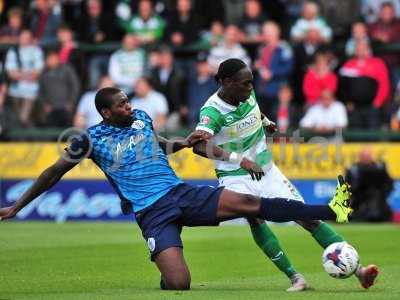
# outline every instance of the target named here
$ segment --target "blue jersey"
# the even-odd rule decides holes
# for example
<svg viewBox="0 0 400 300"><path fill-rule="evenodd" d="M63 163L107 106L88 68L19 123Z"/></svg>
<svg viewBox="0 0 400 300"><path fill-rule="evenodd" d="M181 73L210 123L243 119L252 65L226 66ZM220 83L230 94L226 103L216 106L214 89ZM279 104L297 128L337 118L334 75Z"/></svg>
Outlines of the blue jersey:
<svg viewBox="0 0 400 300"><path fill-rule="evenodd" d="M78 140L73 141L67 150L72 159L79 159L85 156L91 158L100 168L105 174L111 184L122 199L130 201L133 205L133 210L137 212L151 205L163 196L174 187L182 182L176 175L170 166L167 158L164 152L159 145L153 130L151 118L144 112L140 110L134 110L133 122L131 126L127 127L116 127L102 123L94 126L87 129L87 136L83 136Z"/></svg>

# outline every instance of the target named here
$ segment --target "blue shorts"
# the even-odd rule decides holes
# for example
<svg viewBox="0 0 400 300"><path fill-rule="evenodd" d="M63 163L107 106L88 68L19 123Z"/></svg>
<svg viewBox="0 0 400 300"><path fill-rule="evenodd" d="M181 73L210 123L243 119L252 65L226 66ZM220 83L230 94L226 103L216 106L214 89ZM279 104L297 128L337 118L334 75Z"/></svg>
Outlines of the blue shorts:
<svg viewBox="0 0 400 300"><path fill-rule="evenodd" d="M183 247L180 235L183 226L216 226L220 224L217 218L217 212L219 197L224 188L216 188L208 186L193 186L185 183L181 183L172 189L152 205L136 213L136 219L149 248L152 262L156 255L167 248L176 247Z"/></svg>

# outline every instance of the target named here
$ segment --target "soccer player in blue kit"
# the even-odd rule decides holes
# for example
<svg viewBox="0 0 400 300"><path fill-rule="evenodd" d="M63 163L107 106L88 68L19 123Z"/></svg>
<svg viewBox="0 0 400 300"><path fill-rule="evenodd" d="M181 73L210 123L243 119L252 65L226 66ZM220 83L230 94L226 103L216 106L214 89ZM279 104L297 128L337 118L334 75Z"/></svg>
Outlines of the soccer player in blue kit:
<svg viewBox="0 0 400 300"><path fill-rule="evenodd" d="M352 210L349 203L351 193L349 185L340 176L336 193L328 205L309 205L289 199L277 198L263 198L208 186L194 186L185 183L177 177L168 162L166 153L175 152L186 147L190 147L204 138L197 132L185 139L172 141L158 136L154 133L150 117L143 111L132 109L125 93L116 88L103 88L97 92L95 99L96 108L103 117L103 122L87 129L87 133L75 139L58 160L51 166L42 172L30 188L11 206L0 209L0 220L12 218L24 207L55 184L70 170L85 158L90 158L105 174L108 180L122 200L131 204L138 224L148 245L152 259L160 270L162 278L162 288L167 289L185 290L190 288L190 273L183 255L183 247L180 235L183 226L210 226L217 225L222 221L242 217L254 217L277 222L284 222L296 220L313 220L320 219L347 222Z"/></svg>

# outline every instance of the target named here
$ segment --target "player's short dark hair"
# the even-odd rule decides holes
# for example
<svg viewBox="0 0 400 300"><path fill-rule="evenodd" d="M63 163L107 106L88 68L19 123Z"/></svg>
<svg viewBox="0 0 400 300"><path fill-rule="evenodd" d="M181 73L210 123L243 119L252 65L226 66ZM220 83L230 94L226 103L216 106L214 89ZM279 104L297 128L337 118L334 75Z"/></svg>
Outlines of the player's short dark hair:
<svg viewBox="0 0 400 300"><path fill-rule="evenodd" d="M215 80L218 82L222 82L224 79L233 77L234 75L242 69L247 67L247 66L242 60L234 58L232 58L224 61L220 64L216 75L215 76Z"/></svg>
<svg viewBox="0 0 400 300"><path fill-rule="evenodd" d="M112 105L112 97L116 94L121 92L121 90L117 88L113 87L106 87L101 89L96 93L95 100L95 105L97 110L101 115L101 110L104 108L110 108Z"/></svg>

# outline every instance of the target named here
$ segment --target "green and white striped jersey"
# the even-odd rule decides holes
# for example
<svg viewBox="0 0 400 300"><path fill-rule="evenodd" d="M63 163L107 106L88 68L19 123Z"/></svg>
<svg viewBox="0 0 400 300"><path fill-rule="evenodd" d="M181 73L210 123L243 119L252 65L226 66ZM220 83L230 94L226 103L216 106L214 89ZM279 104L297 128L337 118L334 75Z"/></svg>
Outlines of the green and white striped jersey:
<svg viewBox="0 0 400 300"><path fill-rule="evenodd" d="M271 163L272 159L272 153L267 147L264 130L262 124L260 111L254 93L244 102L236 107L229 104L224 101L218 96L216 92L208 99L200 111L200 121L195 130L203 130L208 132L214 136L215 143L226 151L240 153L261 166L264 166ZM216 177L242 175L248 175L247 171L241 168L239 164L225 161L221 161L215 160Z"/></svg>

